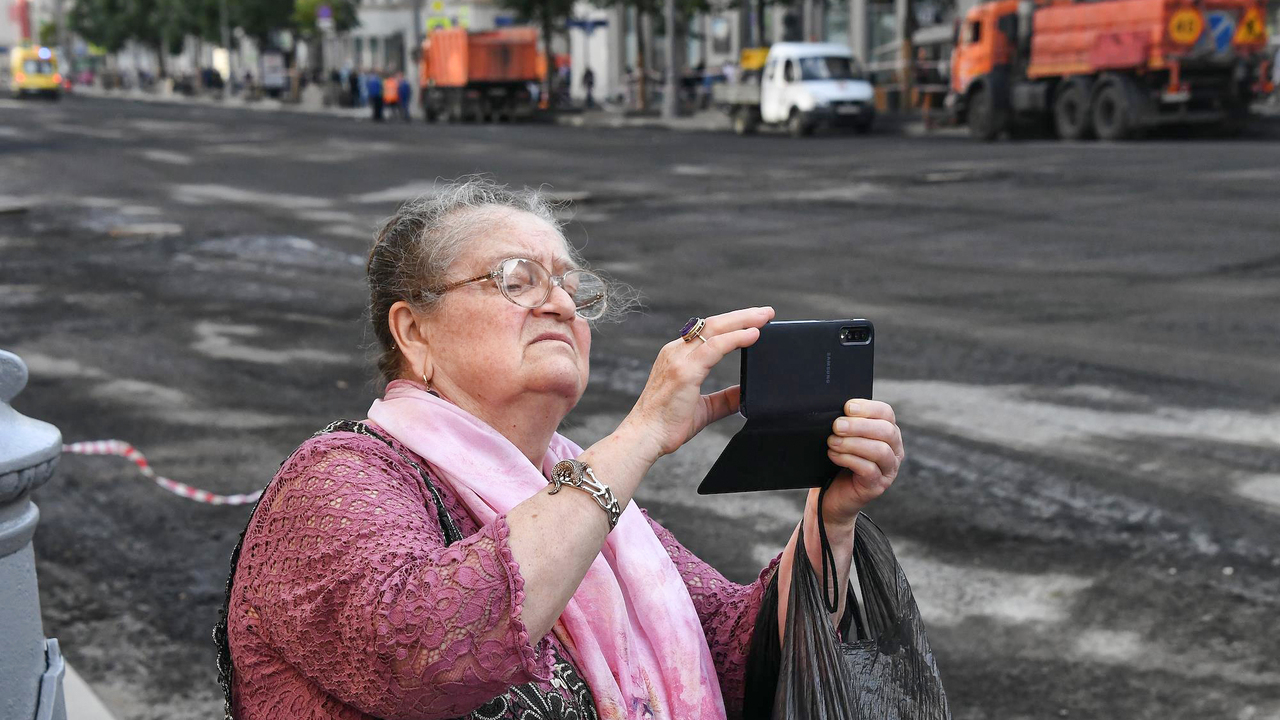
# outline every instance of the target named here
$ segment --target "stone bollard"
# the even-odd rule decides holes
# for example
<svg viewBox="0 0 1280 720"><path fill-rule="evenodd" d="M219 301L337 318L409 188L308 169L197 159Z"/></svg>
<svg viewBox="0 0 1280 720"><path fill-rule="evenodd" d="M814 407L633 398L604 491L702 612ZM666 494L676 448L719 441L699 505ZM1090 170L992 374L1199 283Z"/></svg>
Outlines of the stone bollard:
<svg viewBox="0 0 1280 720"><path fill-rule="evenodd" d="M66 720L62 683L65 667L56 639L46 639L43 634L32 540L40 513L30 499L31 492L50 478L61 452L61 434L55 426L23 416L8 404L27 385L28 369L16 355L0 349L0 720Z"/></svg>

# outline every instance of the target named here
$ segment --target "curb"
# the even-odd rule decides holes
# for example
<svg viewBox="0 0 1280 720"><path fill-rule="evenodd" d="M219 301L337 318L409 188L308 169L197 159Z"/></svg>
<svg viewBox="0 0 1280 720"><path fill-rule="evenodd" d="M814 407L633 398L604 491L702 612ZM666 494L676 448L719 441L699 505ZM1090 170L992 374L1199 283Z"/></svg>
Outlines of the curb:
<svg viewBox="0 0 1280 720"><path fill-rule="evenodd" d="M67 714L68 718L76 720L116 720L112 714L73 667L69 663L65 665L66 673L63 680L63 691Z"/></svg>
<svg viewBox="0 0 1280 720"><path fill-rule="evenodd" d="M205 97L192 98L179 95L169 95L146 93L138 90L108 91L92 87L77 86L71 96L76 97L177 105L199 106L258 112L285 112L299 114L338 117L356 120L367 119L369 112L366 108L353 109L324 107L311 107L268 98L250 102L239 99L221 100Z"/></svg>

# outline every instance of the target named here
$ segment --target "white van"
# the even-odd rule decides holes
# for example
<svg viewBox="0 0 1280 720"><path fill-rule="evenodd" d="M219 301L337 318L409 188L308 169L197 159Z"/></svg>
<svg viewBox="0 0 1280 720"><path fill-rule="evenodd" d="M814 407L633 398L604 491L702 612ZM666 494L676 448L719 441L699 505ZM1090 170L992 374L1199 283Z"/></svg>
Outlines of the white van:
<svg viewBox="0 0 1280 720"><path fill-rule="evenodd" d="M875 115L872 86L866 79L862 68L846 46L830 43L777 43L770 48L761 72L745 72L740 82L715 88L715 100L731 114L735 131L741 134L753 133L760 123L785 126L793 136L805 136L820 127L849 127L860 133L868 132L872 127Z"/></svg>

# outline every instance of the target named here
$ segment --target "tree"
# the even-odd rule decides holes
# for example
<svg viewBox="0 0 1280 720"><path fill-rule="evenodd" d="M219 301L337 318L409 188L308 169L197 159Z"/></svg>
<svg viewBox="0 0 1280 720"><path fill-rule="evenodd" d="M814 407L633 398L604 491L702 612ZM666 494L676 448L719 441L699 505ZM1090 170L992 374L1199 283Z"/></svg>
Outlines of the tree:
<svg viewBox="0 0 1280 720"><path fill-rule="evenodd" d="M125 5L128 0L77 0L70 11L70 26L78 34L87 41L101 47L111 53L119 52L131 37Z"/></svg>
<svg viewBox="0 0 1280 720"><path fill-rule="evenodd" d="M573 12L574 0L498 0L501 6L516 13L519 21L536 24L541 27L547 70L544 80L543 96L550 102L552 95L552 81L555 75L556 67L552 45L555 28L564 28Z"/></svg>
<svg viewBox="0 0 1280 720"><path fill-rule="evenodd" d="M57 23L50 21L42 22L38 31L38 42L44 46L53 46L57 44Z"/></svg>
<svg viewBox="0 0 1280 720"><path fill-rule="evenodd" d="M279 31L292 28L296 0L229 0L232 25L240 27L246 35L256 41L261 50L271 46L271 35Z"/></svg>

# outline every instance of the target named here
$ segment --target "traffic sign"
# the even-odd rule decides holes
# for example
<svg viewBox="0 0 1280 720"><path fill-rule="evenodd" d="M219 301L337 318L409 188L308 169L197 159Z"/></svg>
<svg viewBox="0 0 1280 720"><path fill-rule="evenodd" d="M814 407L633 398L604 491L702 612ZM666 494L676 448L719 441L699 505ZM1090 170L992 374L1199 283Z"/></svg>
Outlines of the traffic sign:
<svg viewBox="0 0 1280 720"><path fill-rule="evenodd" d="M1254 44L1264 42L1266 38L1266 25L1259 8L1255 6L1247 11L1241 20L1234 38L1235 44Z"/></svg>
<svg viewBox="0 0 1280 720"><path fill-rule="evenodd" d="M1225 11L1215 11L1208 14L1207 18L1210 38L1215 51L1221 53L1229 49L1236 31L1235 20L1231 14Z"/></svg>
<svg viewBox="0 0 1280 720"><path fill-rule="evenodd" d="M1193 8L1185 7L1174 12L1170 19L1168 27L1168 35L1172 41L1182 44L1192 44L1198 39L1203 31L1203 20L1199 12Z"/></svg>

